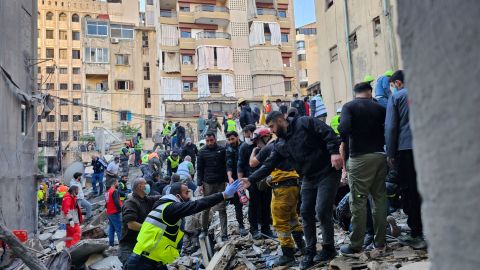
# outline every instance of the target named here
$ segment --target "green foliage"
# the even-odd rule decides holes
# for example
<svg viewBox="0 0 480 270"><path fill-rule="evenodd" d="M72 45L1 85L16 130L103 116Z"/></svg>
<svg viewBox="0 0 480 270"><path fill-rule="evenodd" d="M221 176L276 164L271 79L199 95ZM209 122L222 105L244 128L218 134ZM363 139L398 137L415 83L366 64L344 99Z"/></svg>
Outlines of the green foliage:
<svg viewBox="0 0 480 270"><path fill-rule="evenodd" d="M95 137L92 135L82 135L79 140L82 141L91 142L95 142Z"/></svg>
<svg viewBox="0 0 480 270"><path fill-rule="evenodd" d="M132 137L139 132L140 128L139 127L135 127L128 125L122 125L116 129L116 131L122 133L125 137L126 138L130 138Z"/></svg>

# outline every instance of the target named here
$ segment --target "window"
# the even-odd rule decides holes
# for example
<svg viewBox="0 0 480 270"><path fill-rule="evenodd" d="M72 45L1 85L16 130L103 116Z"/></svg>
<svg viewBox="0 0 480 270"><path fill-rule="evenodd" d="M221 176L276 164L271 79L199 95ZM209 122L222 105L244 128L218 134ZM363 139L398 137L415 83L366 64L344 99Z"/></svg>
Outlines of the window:
<svg viewBox="0 0 480 270"><path fill-rule="evenodd" d="M208 76L209 84L209 88L211 93L220 93L221 87L221 76L217 75L210 75Z"/></svg>
<svg viewBox="0 0 480 270"><path fill-rule="evenodd" d="M46 48L46 58L54 58L54 49L52 48Z"/></svg>
<svg viewBox="0 0 480 270"><path fill-rule="evenodd" d="M59 58L62 59L67 59L67 49L59 49Z"/></svg>
<svg viewBox="0 0 480 270"><path fill-rule="evenodd" d="M80 50L72 50L72 59L80 59Z"/></svg>
<svg viewBox="0 0 480 270"><path fill-rule="evenodd" d="M66 83L60 83L59 85L59 89L62 90L68 90L68 84Z"/></svg>
<svg viewBox="0 0 480 270"><path fill-rule="evenodd" d="M61 106L65 106L69 104L69 101L66 99L61 98L60 100L60 104Z"/></svg>
<svg viewBox="0 0 480 270"><path fill-rule="evenodd" d="M53 13L51 12L47 12L46 15L46 20L50 20L49 21L53 20Z"/></svg>
<svg viewBox="0 0 480 270"><path fill-rule="evenodd" d="M381 30L380 17L377 17L373 19L373 33L375 37L381 34Z"/></svg>
<svg viewBox="0 0 480 270"><path fill-rule="evenodd" d="M147 0L147 5L154 5L153 1L154 2L155 1L151 0Z"/></svg>
<svg viewBox="0 0 480 270"><path fill-rule="evenodd" d="M26 135L27 131L27 108L25 104L21 104L21 131L22 135Z"/></svg>
<svg viewBox="0 0 480 270"><path fill-rule="evenodd" d="M54 132L46 132L47 138L46 136L47 141L55 141L55 136Z"/></svg>
<svg viewBox="0 0 480 270"><path fill-rule="evenodd" d="M334 46L329 49L330 55L330 62L333 62L337 60L338 58L338 49L336 45Z"/></svg>
<svg viewBox="0 0 480 270"><path fill-rule="evenodd" d="M46 39L54 39L54 31L52 30L46 30Z"/></svg>
<svg viewBox="0 0 480 270"><path fill-rule="evenodd" d="M48 90L53 90L54 88L54 83L46 83L45 85L45 89Z"/></svg>
<svg viewBox="0 0 480 270"><path fill-rule="evenodd" d="M291 91L292 89L292 82L290 81L284 81L285 89L285 91Z"/></svg>
<svg viewBox="0 0 480 270"><path fill-rule="evenodd" d="M78 67L73 67L72 69L72 73L75 74L80 74L80 68Z"/></svg>
<svg viewBox="0 0 480 270"><path fill-rule="evenodd" d="M55 122L55 115L47 115L46 120L48 122Z"/></svg>
<svg viewBox="0 0 480 270"><path fill-rule="evenodd" d="M69 138L68 133L68 131L61 131L60 134L60 140L63 141L68 141L68 136Z"/></svg>
<svg viewBox="0 0 480 270"><path fill-rule="evenodd" d="M358 48L358 42L356 34L356 32L355 32L349 36L349 45L351 50Z"/></svg>
<svg viewBox="0 0 480 270"><path fill-rule="evenodd" d="M108 89L108 81L103 81L96 84L96 91L107 91Z"/></svg>
<svg viewBox="0 0 480 270"><path fill-rule="evenodd" d="M143 70L144 81L145 80L150 80L150 67L148 62L146 63L144 63Z"/></svg>
<svg viewBox="0 0 480 270"><path fill-rule="evenodd" d="M300 28L298 31L299 34L310 35L316 35L317 31L316 33L316 28Z"/></svg>
<svg viewBox="0 0 480 270"><path fill-rule="evenodd" d="M306 54L300 54L297 56L297 60L300 61L306 61Z"/></svg>
<svg viewBox="0 0 480 270"><path fill-rule="evenodd" d="M111 24L110 27L110 36L115 38L126 39L133 39L134 31L132 26L121 25L117 24Z"/></svg>
<svg viewBox="0 0 480 270"><path fill-rule="evenodd" d="M187 30L181 30L181 38L191 38L191 30L189 29Z"/></svg>
<svg viewBox="0 0 480 270"><path fill-rule="evenodd" d="M185 65L189 65L193 64L193 56L191 55L182 55L182 64Z"/></svg>
<svg viewBox="0 0 480 270"><path fill-rule="evenodd" d="M41 68L39 65L37 68L37 73L40 74L42 69Z"/></svg>
<svg viewBox="0 0 480 270"><path fill-rule="evenodd" d="M151 138L152 136L152 120L150 119L145 119L145 134L146 138Z"/></svg>
<svg viewBox="0 0 480 270"><path fill-rule="evenodd" d="M151 108L151 93L150 88L144 88L144 107L147 108Z"/></svg>
<svg viewBox="0 0 480 270"><path fill-rule="evenodd" d="M68 74L68 68L64 67L60 67L59 70L59 74Z"/></svg>
<svg viewBox="0 0 480 270"><path fill-rule="evenodd" d="M183 84L183 91L185 92L189 92L195 90L197 87L197 82L188 82L184 81Z"/></svg>
<svg viewBox="0 0 480 270"><path fill-rule="evenodd" d="M334 1L335 0L325 0L326 2L326 10L330 8L332 5L333 7Z"/></svg>
<svg viewBox="0 0 480 270"><path fill-rule="evenodd" d="M190 12L190 6L180 6L179 10L181 11L179 12Z"/></svg>
<svg viewBox="0 0 480 270"><path fill-rule="evenodd" d="M116 64L119 65L129 65L129 55L127 54L116 54Z"/></svg>
<svg viewBox="0 0 480 270"><path fill-rule="evenodd" d="M297 50L304 50L305 48L305 41L297 41Z"/></svg>
<svg viewBox="0 0 480 270"><path fill-rule="evenodd" d="M284 43L288 43L289 39L289 35L287 34L281 34L281 42Z"/></svg>
<svg viewBox="0 0 480 270"><path fill-rule="evenodd" d="M109 59L108 48L90 48L86 47L85 50L84 61L88 63L108 63Z"/></svg>
<svg viewBox="0 0 480 270"><path fill-rule="evenodd" d="M115 83L115 90L133 90L133 81L123 80L116 80Z"/></svg>
<svg viewBox="0 0 480 270"><path fill-rule="evenodd" d="M144 48L148 48L149 46L148 32L144 31L142 31L142 47Z"/></svg>
<svg viewBox="0 0 480 270"><path fill-rule="evenodd" d="M63 13L63 12L59 14L59 21L67 21L67 17L65 13Z"/></svg>
<svg viewBox="0 0 480 270"><path fill-rule="evenodd" d="M74 22L79 22L80 20L80 19L79 15L75 14L73 14L71 19L73 23Z"/></svg>
<svg viewBox="0 0 480 270"><path fill-rule="evenodd" d="M78 141L80 137L80 131L76 130L74 130L73 133L73 141Z"/></svg>
<svg viewBox="0 0 480 270"><path fill-rule="evenodd" d="M283 59L282 57L283 66L286 67L291 67L291 58L285 57Z"/></svg>
<svg viewBox="0 0 480 270"><path fill-rule="evenodd" d="M131 112L129 111L120 111L120 121L131 121L132 117Z"/></svg>
<svg viewBox="0 0 480 270"><path fill-rule="evenodd" d="M59 30L59 39L62 40L67 40L68 38L67 31L63 30Z"/></svg>
<svg viewBox="0 0 480 270"><path fill-rule="evenodd" d="M87 21L87 25L86 30L87 35L100 36L108 36L108 23L104 21Z"/></svg>
<svg viewBox="0 0 480 270"><path fill-rule="evenodd" d="M73 101L73 105L80 105L80 103L81 103L79 98L74 98Z"/></svg>
<svg viewBox="0 0 480 270"><path fill-rule="evenodd" d="M72 40L80 40L80 32L78 31L72 31Z"/></svg>
<svg viewBox="0 0 480 270"><path fill-rule="evenodd" d="M278 17L281 18L285 18L287 17L287 13L286 10L278 10Z"/></svg>
<svg viewBox="0 0 480 270"><path fill-rule="evenodd" d="M100 121L101 119L101 114L99 110L94 110L94 121Z"/></svg>
<svg viewBox="0 0 480 270"><path fill-rule="evenodd" d="M77 91L80 90L81 90L81 84L73 84L72 87L72 89Z"/></svg>
<svg viewBox="0 0 480 270"><path fill-rule="evenodd" d="M55 67L53 66L47 66L46 69L46 73L49 74L53 74L55 71Z"/></svg>
<svg viewBox="0 0 480 270"><path fill-rule="evenodd" d="M61 115L60 117L60 121L63 122L68 122L68 117L69 119L68 115Z"/></svg>
<svg viewBox="0 0 480 270"><path fill-rule="evenodd" d="M73 115L73 120L74 122L78 122L81 121L81 115Z"/></svg>

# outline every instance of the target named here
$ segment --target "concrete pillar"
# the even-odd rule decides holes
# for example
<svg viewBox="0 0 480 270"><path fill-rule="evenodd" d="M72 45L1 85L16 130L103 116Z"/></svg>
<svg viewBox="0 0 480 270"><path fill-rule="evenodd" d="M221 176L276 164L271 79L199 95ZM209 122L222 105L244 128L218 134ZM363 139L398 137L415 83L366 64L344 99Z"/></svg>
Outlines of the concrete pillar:
<svg viewBox="0 0 480 270"><path fill-rule="evenodd" d="M478 269L480 262L478 248L480 244L480 195L480 73L480 25L478 18L480 11L480 1L474 0L453 1L449 0L403 0L398 2L399 21L397 30L400 37L406 76L406 84L409 89L411 108L411 124L413 132L416 164L419 180L419 188L424 200L423 209L424 226L429 244L429 251L432 261L432 269Z"/></svg>

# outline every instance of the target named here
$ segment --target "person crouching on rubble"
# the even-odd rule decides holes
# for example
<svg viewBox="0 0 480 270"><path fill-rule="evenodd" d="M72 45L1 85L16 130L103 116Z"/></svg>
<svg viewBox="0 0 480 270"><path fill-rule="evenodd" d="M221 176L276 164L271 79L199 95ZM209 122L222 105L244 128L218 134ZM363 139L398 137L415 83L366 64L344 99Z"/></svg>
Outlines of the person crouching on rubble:
<svg viewBox="0 0 480 270"><path fill-rule="evenodd" d="M150 212L142 225L133 253L129 257L127 265L128 269L157 270L162 270L167 269L167 265L175 261L179 256L179 245L185 233L181 230L182 218L200 212L213 206L225 200L232 198L236 192L242 188L241 181L237 180L234 183L227 185L224 192L219 192L195 201L190 201L189 191L187 185L182 183L173 183L169 194L164 196L156 203L156 207Z"/></svg>
<svg viewBox="0 0 480 270"><path fill-rule="evenodd" d="M69 248L80 240L81 236L81 230L80 225L82 222L82 212L77 202L78 186L76 185L72 185L64 196L62 202L62 212L65 219L66 229L66 247Z"/></svg>

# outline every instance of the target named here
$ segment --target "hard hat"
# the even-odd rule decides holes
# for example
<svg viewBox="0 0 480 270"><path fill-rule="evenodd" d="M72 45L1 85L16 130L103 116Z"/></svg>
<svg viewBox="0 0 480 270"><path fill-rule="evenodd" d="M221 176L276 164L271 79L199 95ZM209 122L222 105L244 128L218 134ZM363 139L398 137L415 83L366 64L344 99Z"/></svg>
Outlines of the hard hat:
<svg viewBox="0 0 480 270"><path fill-rule="evenodd" d="M239 106L243 103L247 102L246 101L245 99L241 97L241 98L238 99L237 104Z"/></svg>
<svg viewBox="0 0 480 270"><path fill-rule="evenodd" d="M148 156L148 160L150 160L154 158L158 158L158 154L155 152L152 153Z"/></svg>
<svg viewBox="0 0 480 270"><path fill-rule="evenodd" d="M228 116L228 119L232 119L233 117L233 115L232 114L228 114L227 118Z"/></svg>
<svg viewBox="0 0 480 270"><path fill-rule="evenodd" d="M339 107L336 112L339 113L341 113L342 109L342 107Z"/></svg>
<svg viewBox="0 0 480 270"><path fill-rule="evenodd" d="M271 132L269 128L268 128L260 127L262 128L257 128L254 132L252 138L252 140L256 140L255 139L264 137L271 136Z"/></svg>
<svg viewBox="0 0 480 270"><path fill-rule="evenodd" d="M366 75L364 78L364 82L369 83L373 82L374 81L374 77L371 75Z"/></svg>
<svg viewBox="0 0 480 270"><path fill-rule="evenodd" d="M384 74L384 76L389 77L391 77L393 75L393 71L391 70L387 70Z"/></svg>

